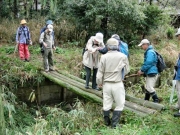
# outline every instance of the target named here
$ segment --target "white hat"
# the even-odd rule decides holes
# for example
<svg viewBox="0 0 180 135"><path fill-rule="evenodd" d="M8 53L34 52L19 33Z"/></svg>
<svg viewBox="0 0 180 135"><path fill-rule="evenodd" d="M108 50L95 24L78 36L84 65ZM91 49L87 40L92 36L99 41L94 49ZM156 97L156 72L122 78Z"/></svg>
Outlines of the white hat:
<svg viewBox="0 0 180 135"><path fill-rule="evenodd" d="M180 28L179 28L177 33L174 35L176 36L180 35Z"/></svg>
<svg viewBox="0 0 180 135"><path fill-rule="evenodd" d="M118 46L119 43L118 43L117 39L113 38L109 38L111 39L108 39L106 44L112 46L113 45L114 46Z"/></svg>
<svg viewBox="0 0 180 135"><path fill-rule="evenodd" d="M120 40L120 39L119 35L115 34L114 34L110 37L112 38L116 38L114 39Z"/></svg>
<svg viewBox="0 0 180 135"><path fill-rule="evenodd" d="M47 27L47 28L51 33L53 30L53 26L49 24Z"/></svg>
<svg viewBox="0 0 180 135"><path fill-rule="evenodd" d="M96 33L95 38L95 40L99 42L99 43L103 43L103 34L101 33Z"/></svg>
<svg viewBox="0 0 180 135"><path fill-rule="evenodd" d="M143 39L138 46L142 46L144 44L150 44L149 40L145 39Z"/></svg>

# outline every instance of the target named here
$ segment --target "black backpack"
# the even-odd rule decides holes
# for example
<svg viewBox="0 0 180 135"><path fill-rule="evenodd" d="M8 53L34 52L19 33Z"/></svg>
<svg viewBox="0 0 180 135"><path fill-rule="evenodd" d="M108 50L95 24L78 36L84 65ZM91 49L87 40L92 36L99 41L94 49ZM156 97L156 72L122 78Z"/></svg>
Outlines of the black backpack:
<svg viewBox="0 0 180 135"><path fill-rule="evenodd" d="M162 56L157 52L155 50L155 52L157 56L158 61L156 67L157 65L158 71L160 74L166 67L167 69L167 67Z"/></svg>

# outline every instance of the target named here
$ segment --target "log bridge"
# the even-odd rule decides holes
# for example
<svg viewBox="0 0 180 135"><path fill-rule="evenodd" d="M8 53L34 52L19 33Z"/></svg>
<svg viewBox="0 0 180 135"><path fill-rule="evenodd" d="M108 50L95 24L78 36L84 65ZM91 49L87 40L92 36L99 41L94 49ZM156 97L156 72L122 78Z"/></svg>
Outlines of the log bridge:
<svg viewBox="0 0 180 135"><path fill-rule="evenodd" d="M60 71L55 71L47 72L41 71L42 74L47 78L53 82L77 94L89 100L102 104L103 102L103 100L102 91L97 91L90 89L85 89L84 84L85 84L85 80L79 78L70 74ZM134 97L131 96L126 94L125 109L133 112L138 115L143 116L144 116L157 113L157 112L162 110L164 109L164 105L155 103Z"/></svg>

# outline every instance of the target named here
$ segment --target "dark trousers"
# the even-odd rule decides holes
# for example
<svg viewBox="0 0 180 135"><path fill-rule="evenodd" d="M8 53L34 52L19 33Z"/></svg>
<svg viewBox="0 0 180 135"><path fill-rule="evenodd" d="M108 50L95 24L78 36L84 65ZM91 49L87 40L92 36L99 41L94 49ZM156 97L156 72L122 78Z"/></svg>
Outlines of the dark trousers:
<svg viewBox="0 0 180 135"><path fill-rule="evenodd" d="M91 69L85 66L86 74L86 86L89 86L90 76L91 78ZM97 69L98 70L96 67L94 70L93 68L93 73L92 84L92 88L95 89L97 87L96 80Z"/></svg>

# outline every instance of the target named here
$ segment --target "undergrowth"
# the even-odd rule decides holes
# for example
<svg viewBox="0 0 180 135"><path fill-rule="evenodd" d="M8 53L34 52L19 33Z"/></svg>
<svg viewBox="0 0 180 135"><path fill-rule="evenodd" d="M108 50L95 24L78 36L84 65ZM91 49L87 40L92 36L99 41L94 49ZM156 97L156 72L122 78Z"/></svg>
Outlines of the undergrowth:
<svg viewBox="0 0 180 135"><path fill-rule="evenodd" d="M43 70L41 53L38 45L29 46L31 58L29 63L19 60L16 52L14 55L14 46L5 45L0 47L0 63L1 83L2 99L4 106L5 122L7 135L83 135L120 135L118 134L127 135L179 135L180 131L179 127L180 121L173 117L174 110L171 109L171 104L169 104L169 98L171 91L171 82L173 74L173 67L175 59L177 56L177 50L176 42L173 41L168 44L164 43L160 43L160 47L155 46L158 51L163 55L168 63L168 69L161 74L161 82L160 87L156 89L158 94L162 101L160 102L166 106L166 110L144 117L140 117L129 111L124 110L119 125L117 129L112 129L104 125L101 105L83 100L75 99L74 103L71 110L67 111L63 109L62 103L51 106L46 105L37 107L36 105L28 106L24 103L20 102L12 92L18 90L18 86L23 86L30 80L34 82L32 85L43 81L44 77L39 74L39 70ZM73 47L60 48L59 45L54 53L55 68L59 70L65 70L74 75L79 77L83 69L81 48ZM136 73L143 62L143 51L135 47L130 49L130 57L131 73ZM141 78L137 79L135 84L130 82L131 81L126 82L126 92L131 95L141 98L144 97L143 89L144 81L142 76ZM167 53L169 48L176 53ZM174 105L177 100L177 96L175 96L173 102Z"/></svg>

